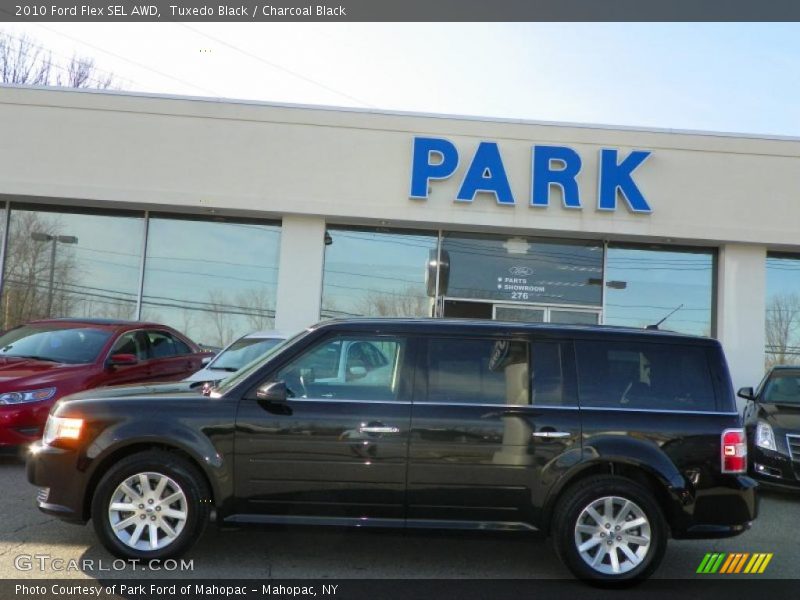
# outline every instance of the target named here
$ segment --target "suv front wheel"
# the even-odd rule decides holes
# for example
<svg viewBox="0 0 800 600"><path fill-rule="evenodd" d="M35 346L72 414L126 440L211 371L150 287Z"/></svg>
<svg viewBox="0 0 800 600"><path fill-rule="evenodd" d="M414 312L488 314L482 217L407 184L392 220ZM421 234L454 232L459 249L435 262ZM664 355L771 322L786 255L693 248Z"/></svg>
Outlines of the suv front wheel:
<svg viewBox="0 0 800 600"><path fill-rule="evenodd" d="M92 504L92 517L96 533L105 547L114 555L121 558L148 560L176 557L188 550L198 539L208 521L210 509L209 495L204 478L190 462L173 453L155 450L129 456L113 466L103 477L97 487Z"/></svg>
<svg viewBox="0 0 800 600"><path fill-rule="evenodd" d="M666 548L667 528L662 512L651 492L643 486L626 478L611 476L596 476L582 480L569 489L560 500L553 524L554 540L559 556L574 575L582 579L601 584L644 580L655 571L662 559Z"/></svg>

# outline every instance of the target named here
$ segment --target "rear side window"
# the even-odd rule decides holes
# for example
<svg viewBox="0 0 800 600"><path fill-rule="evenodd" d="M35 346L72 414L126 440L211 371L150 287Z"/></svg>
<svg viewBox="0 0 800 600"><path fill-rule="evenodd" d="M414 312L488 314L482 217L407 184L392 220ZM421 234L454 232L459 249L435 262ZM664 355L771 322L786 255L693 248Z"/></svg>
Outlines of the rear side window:
<svg viewBox="0 0 800 600"><path fill-rule="evenodd" d="M576 341L580 405L585 407L635 409L699 411L716 411L716 403L706 349L699 346L629 342L603 342Z"/></svg>
<svg viewBox="0 0 800 600"><path fill-rule="evenodd" d="M488 339L429 339L427 343L427 402L514 405L530 405L530 380L528 364L528 344L520 341Z"/></svg>
<svg viewBox="0 0 800 600"><path fill-rule="evenodd" d="M574 367L569 360L568 344L556 341L534 341L531 346L531 377L532 405L537 406L547 406L556 407L577 405L574 389Z"/></svg>

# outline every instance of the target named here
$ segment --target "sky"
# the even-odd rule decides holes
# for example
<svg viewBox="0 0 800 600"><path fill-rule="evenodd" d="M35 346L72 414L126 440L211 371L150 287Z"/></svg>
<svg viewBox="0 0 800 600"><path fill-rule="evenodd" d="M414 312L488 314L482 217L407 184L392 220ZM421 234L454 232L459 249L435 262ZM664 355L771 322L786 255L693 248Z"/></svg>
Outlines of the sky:
<svg viewBox="0 0 800 600"><path fill-rule="evenodd" d="M471 23L375 24L345 23L91 23L34 23L0 26L14 35L26 34L53 52L54 59L63 63L75 53L94 58L98 68L115 74L122 89L158 93L506 118L760 134L800 136L800 24L528 23L496 24Z"/></svg>

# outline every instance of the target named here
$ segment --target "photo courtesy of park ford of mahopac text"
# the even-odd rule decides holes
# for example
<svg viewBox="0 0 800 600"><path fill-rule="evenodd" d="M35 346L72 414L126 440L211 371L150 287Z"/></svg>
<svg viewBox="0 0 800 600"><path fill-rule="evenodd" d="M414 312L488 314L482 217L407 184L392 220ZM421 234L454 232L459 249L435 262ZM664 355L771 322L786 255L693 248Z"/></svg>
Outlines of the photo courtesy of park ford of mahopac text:
<svg viewBox="0 0 800 600"><path fill-rule="evenodd" d="M9 0L0 9L0 600L517 600L521 598L796 598L800 556L795 524L800 508L800 125L796 68L800 61L800 4L790 0L672 0L341 0L325 3L291 0Z"/></svg>

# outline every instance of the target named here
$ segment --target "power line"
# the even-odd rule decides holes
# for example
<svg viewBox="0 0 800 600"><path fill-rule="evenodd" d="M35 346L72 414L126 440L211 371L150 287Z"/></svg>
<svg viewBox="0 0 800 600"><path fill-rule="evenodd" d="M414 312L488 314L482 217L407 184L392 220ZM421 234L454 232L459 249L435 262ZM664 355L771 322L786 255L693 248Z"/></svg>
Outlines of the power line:
<svg viewBox="0 0 800 600"><path fill-rule="evenodd" d="M195 33L234 50L259 62L316 86L330 92L364 105L370 108L378 108L375 106L365 101L308 77L283 66L263 58L251 52L242 49L232 44L203 32L183 23L177 23L181 26Z"/></svg>

